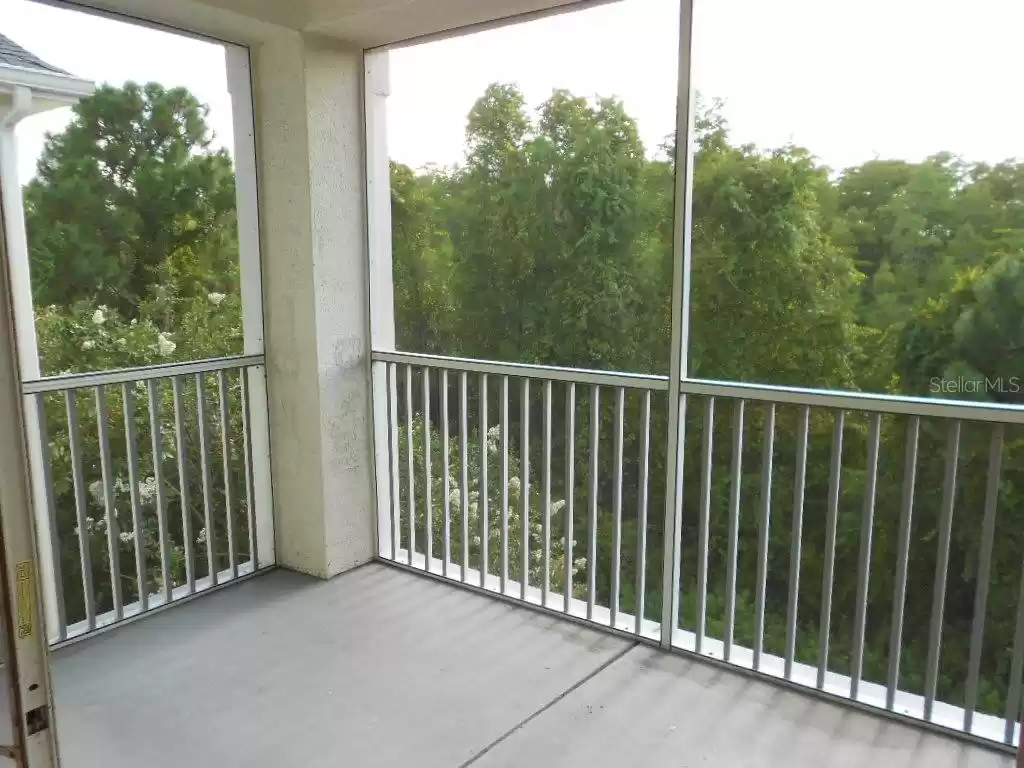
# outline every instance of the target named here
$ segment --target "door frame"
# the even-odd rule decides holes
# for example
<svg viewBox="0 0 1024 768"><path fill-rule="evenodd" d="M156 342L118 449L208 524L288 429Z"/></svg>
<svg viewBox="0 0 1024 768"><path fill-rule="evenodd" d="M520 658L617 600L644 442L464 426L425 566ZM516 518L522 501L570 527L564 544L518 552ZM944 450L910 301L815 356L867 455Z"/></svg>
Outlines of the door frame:
<svg viewBox="0 0 1024 768"><path fill-rule="evenodd" d="M2 203L0 193L0 426L0 497L0 585L3 597L0 604L4 643L3 651L14 738L13 757L19 768L56 768L59 764L50 671L50 661L40 584L22 394Z"/></svg>

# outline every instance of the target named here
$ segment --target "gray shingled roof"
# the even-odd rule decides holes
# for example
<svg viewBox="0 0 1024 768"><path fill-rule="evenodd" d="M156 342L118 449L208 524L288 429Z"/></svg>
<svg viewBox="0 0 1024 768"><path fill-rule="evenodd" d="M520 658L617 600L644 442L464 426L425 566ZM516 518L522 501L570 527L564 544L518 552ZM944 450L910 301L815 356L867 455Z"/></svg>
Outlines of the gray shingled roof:
<svg viewBox="0 0 1024 768"><path fill-rule="evenodd" d="M64 75L71 74L59 68L50 65L20 46L12 40L0 33L0 66L11 66Z"/></svg>

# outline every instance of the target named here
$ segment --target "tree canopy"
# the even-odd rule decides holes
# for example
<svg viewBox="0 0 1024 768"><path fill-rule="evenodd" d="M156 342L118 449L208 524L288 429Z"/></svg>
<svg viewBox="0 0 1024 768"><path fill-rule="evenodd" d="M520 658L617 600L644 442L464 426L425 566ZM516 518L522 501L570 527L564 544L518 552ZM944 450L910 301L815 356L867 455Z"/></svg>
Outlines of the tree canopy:
<svg viewBox="0 0 1024 768"><path fill-rule="evenodd" d="M734 142L720 101L699 106L694 163L689 372L693 377L864 391L1020 402L1024 341L1024 162L974 163L945 152L917 162L879 158L842 171L826 167L805 147L766 148ZM619 100L556 90L534 110L514 84L492 84L467 113L464 160L452 167L415 169L391 162L392 249L398 346L404 350L576 367L668 374L674 222L673 138L660 147L644 147L635 122ZM43 365L49 373L231 354L242 349L232 159L213 146L205 107L185 90L131 84L102 88L79 104L67 130L48 138L37 176L25 188L31 263ZM772 511L765 648L778 653L784 639L793 530L805 541L797 659L816 662L834 413L816 408L808 421L806 512L801 528ZM989 434L964 424L939 697L956 704L966 672ZM1011 431L1006 438L991 606L982 665L982 708L1001 712L1009 684L1003 649L1013 641L1020 549L1024 546L1022 438ZM888 416L882 422L865 679L885 680L907 420ZM849 413L838 514L831 669L849 670L855 593L869 423L865 414ZM473 384L467 497L473 526L482 525L479 504L507 495L517 502L511 525L535 555L541 536L535 497L520 511L524 467L537 474L538 430L526 445L518 442L523 419L540 424L540 401L514 402L510 416L512 482L483 493L479 464L492 461L493 434L479 435L482 395ZM592 487L586 437L611 434L613 404L604 397L591 424L591 392L579 391L575 487L556 473L552 525L566 526L565 500L574 494L579 508L598 492L599 600L609 601L613 453L601 448ZM765 411L749 404L741 474L737 640L752 639ZM935 566L947 424L924 419L908 583L929 591ZM733 489L727 462L735 403L723 400L712 428L709 558L720 566L729 550L725 509ZM640 522L638 397L627 399L622 475L623 542L648 538L647 563L660 563L661 528ZM921 692L931 600L907 601L901 687ZM777 507L790 505L800 428L796 408L778 407L774 448ZM52 427L64 559L75 567L74 498L67 481L67 435ZM657 397L651 415L649 510L665 503L667 407ZM439 464L441 389L435 384L425 406L410 415L417 463L429 454ZM685 487L694 490L707 403L694 398L686 416ZM462 482L453 464L450 476L436 475L432 509L402 507L406 519L439 535L442 490ZM683 575L690 580L697 553L698 493L683 496ZM711 634L720 633L727 584L720 568L709 575L708 621ZM637 562L632 543L623 550L622 609L634 609ZM568 461L564 412L556 409L553 454ZM649 617L660 616L661 582L651 576L645 596ZM697 608L684 590L683 621L692 627ZM169 435L175 426L167 394L159 406ZM458 402L451 399L449 435L458 435ZM577 515L571 535L585 539L586 515ZM85 426L82 441L96 455L98 437ZM563 569L570 554L559 541L553 555ZM576 550L569 569L592 567ZM59 404L51 404L51 424L61 424ZM481 537L466 544L482 560ZM525 569L535 581L540 575L534 559Z"/></svg>
<svg viewBox="0 0 1024 768"><path fill-rule="evenodd" d="M226 151L211 151L212 135L205 119L209 110L184 88L166 89L154 83L143 86L128 82L124 87L102 86L74 107L74 119L62 133L48 137L34 179L25 187L25 204L35 302L39 305L71 305L84 300L108 305L132 317L157 288L175 282L174 291L196 295L236 288L237 264L234 175L231 160Z"/></svg>

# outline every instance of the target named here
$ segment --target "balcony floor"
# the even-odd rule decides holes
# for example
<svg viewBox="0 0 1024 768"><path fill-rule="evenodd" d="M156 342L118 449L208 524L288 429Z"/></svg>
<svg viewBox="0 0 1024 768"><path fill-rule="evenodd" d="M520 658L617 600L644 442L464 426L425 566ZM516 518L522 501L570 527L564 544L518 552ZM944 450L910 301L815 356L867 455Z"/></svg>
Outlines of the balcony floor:
<svg viewBox="0 0 1024 768"><path fill-rule="evenodd" d="M704 663L679 657L382 565L369 565L327 582L278 570L58 651L53 661L62 764L67 768L178 768L182 766L221 768L418 766L424 768L531 766L808 766L1010 767L1013 760L998 753L797 693Z"/></svg>

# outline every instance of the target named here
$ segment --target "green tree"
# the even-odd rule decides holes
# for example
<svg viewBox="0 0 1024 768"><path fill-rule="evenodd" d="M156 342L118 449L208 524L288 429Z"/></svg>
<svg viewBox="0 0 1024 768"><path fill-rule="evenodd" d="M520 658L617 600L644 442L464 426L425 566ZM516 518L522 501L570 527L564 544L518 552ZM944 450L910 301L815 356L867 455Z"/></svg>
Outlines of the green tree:
<svg viewBox="0 0 1024 768"><path fill-rule="evenodd" d="M167 273L163 268L168 258L192 261L199 286L182 281L175 290L197 295L237 288L237 247L234 180L231 160L225 150L211 151L212 135L205 119L209 110L184 88L166 89L152 82L144 86L129 82L123 87L102 86L74 107L74 119L62 133L48 136L35 178L25 188L25 203L35 304L67 306L83 301L106 305L131 318Z"/></svg>

